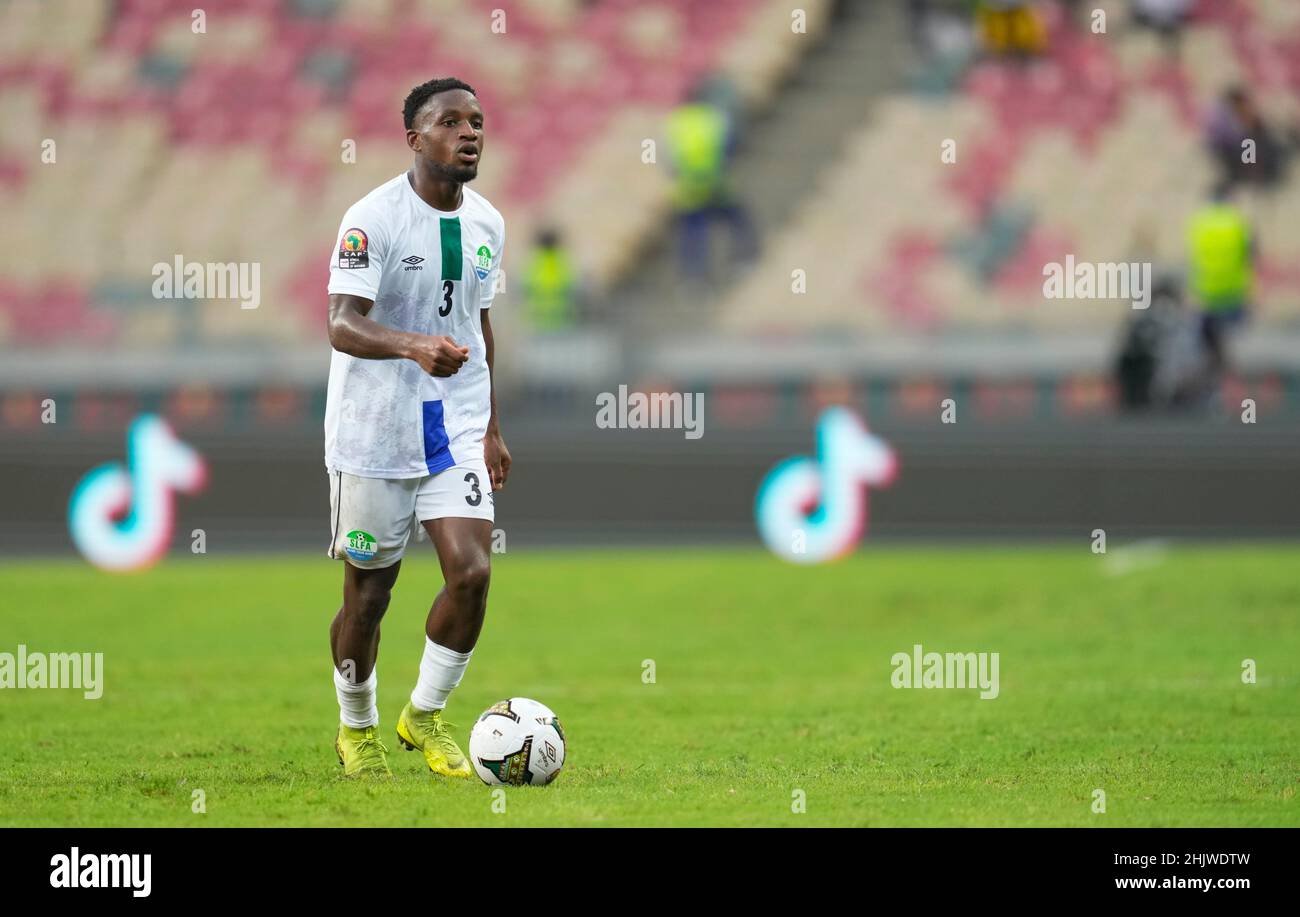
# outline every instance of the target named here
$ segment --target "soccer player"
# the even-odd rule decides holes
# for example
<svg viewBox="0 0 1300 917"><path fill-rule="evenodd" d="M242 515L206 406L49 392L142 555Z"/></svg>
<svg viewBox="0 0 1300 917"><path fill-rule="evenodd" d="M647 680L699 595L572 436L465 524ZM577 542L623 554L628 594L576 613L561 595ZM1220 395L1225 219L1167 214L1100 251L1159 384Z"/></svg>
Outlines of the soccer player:
<svg viewBox="0 0 1300 917"><path fill-rule="evenodd" d="M370 192L348 210L341 224L329 280L329 340L333 348L325 418L325 461L330 483L332 533L328 556L344 561L343 604L330 628L334 677L341 718L335 746L346 775L390 774L386 747L379 738L375 674L380 628L414 522L423 525L436 549L444 582L429 611L418 681L397 721L398 738L407 749L418 749L434 774L468 778L472 769L442 717L448 695L460 682L480 633L489 585L493 492L504 487L512 460L501 437L492 380L493 338L489 312L503 256L504 222L499 212L465 184L475 179L484 142L484 116L471 86L450 77L415 86L404 102L405 138L414 155L413 167Z"/></svg>

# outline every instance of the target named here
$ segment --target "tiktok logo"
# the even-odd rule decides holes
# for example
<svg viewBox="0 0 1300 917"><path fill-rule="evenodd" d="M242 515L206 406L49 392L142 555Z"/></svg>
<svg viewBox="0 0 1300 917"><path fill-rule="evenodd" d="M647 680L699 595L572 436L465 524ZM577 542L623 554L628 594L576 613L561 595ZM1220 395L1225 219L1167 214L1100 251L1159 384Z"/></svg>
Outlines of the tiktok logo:
<svg viewBox="0 0 1300 917"><path fill-rule="evenodd" d="M173 532L174 490L193 495L206 484L206 468L199 454L177 438L167 423L154 415L142 415L133 422L127 436L127 468L118 463L105 464L88 472L75 487L69 506L69 526L74 543L88 561L106 570L121 571L140 569L153 564L165 553Z"/></svg>
<svg viewBox="0 0 1300 917"><path fill-rule="evenodd" d="M758 489L755 507L757 527L766 547L790 562L809 564L825 562L850 552L865 531L867 518L867 486L888 486L896 475L898 461L886 442L869 433L852 411L840 407L827 409L817 421L817 458L799 457L786 460L771 470Z"/></svg>

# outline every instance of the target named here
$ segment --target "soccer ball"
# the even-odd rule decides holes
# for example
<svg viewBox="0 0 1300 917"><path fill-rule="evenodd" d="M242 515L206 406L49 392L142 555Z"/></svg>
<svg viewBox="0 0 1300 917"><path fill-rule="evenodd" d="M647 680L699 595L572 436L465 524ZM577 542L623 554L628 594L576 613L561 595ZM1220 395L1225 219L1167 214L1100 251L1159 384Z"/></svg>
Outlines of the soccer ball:
<svg viewBox="0 0 1300 917"><path fill-rule="evenodd" d="M565 761L565 735L558 719L549 708L531 699L516 697L492 705L479 718L471 732L469 742L470 758L479 777L488 785L546 785L558 775Z"/></svg>

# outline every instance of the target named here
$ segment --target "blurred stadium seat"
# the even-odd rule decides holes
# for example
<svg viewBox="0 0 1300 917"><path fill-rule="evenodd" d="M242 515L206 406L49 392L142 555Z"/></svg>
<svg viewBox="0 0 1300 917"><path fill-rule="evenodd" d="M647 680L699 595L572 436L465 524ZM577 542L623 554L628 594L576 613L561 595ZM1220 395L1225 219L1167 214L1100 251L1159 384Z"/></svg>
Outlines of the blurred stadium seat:
<svg viewBox="0 0 1300 917"><path fill-rule="evenodd" d="M775 239L762 267L732 289L719 306L720 323L727 330L808 331L827 326L876 333L884 331L1014 329L1111 330L1129 308L1125 303L1065 300L1044 304L1041 267L1072 252L1080 261L1113 262L1136 260L1138 240L1152 241L1147 256L1159 265L1182 263L1186 220L1213 182L1212 164L1202 148L1201 121L1226 86L1245 78L1267 110L1290 114L1300 99L1300 7L1285 0L1241 2L1200 3L1184 37L1182 58L1170 61L1151 34L1125 29L1126 3L1096 3L1110 15L1108 35L1094 35L1054 19L1046 55L1027 63L977 61L950 96L898 94L878 104L841 157ZM1294 325L1300 318L1300 286L1287 266L1300 262L1300 175L1294 174L1282 188L1247 201L1262 244L1257 320L1264 325ZM791 308L790 266L804 268L816 293ZM955 140L956 162L941 162L941 143Z"/></svg>
<svg viewBox="0 0 1300 917"><path fill-rule="evenodd" d="M667 182L640 162L640 145L698 77L727 72L751 99L760 97L798 52L785 5L764 0L626 2L406 0L344 4L333 0L234 0L207 8L204 33L192 31L193 3L165 0L16 0L0 5L0 113L7 125L0 147L0 197L10 218L38 240L30 255L6 264L0 301L0 346L58 345L131 346L199 345L245 340L322 346L327 251L345 207L409 164L401 139L400 103L411 86L437 75L456 74L476 87L489 115L489 154L477 188L510 215L511 238L523 246L539 219L572 226L577 257L596 288L605 288L624 271L665 208ZM228 302L155 301L149 294L152 266L180 254L189 261L259 261L265 306L254 314L232 311ZM55 164L36 158L46 137L58 144ZM357 145L356 163L343 163L341 144L350 138ZM506 12L506 37L492 30L495 9Z"/></svg>
<svg viewBox="0 0 1300 917"><path fill-rule="evenodd" d="M0 6L0 202L29 243L0 270L0 387L21 390L32 367L48 366L50 380L75 379L89 351L126 377L143 351L160 387L187 381L194 366L263 366L259 382L323 385L326 252L346 206L408 165L399 119L405 92L431 75L456 74L476 86L488 115L488 152L476 186L508 216L507 276L522 263L537 226L558 229L598 307L590 338L530 345L518 323L501 323L507 370L554 381L553 365L617 366L635 348L638 371L703 376L720 365L763 365L747 347L776 333L858 346L854 371L900 374L898 354L937 354L917 372L1003 371L1014 353L1021 371L1105 374L1116 329L1129 313L1125 302L1043 300L1042 265L1071 255L1092 262L1146 260L1175 269L1184 261L1185 222L1215 178L1203 137L1205 118L1227 85L1247 84L1268 117L1300 124L1300 5L1292 0L1201 0L1173 53L1153 32L1132 27L1127 1L1098 0L1110 23L1104 36L1040 0L1046 46L1029 59L984 58L949 34L943 54L908 51L908 75L887 86L871 59L834 57L835 84L825 99L846 138L799 175L795 207L753 207L768 216L758 263L696 297L655 251L673 231L667 156L643 163L642 143L663 140L666 116L704 76L723 76L754 120L777 121L851 4L806 1L807 35L791 30L791 6L772 0L381 0L231 0L207 10L206 32L192 31L193 4L176 0L10 0ZM1286 332L1300 330L1300 170L1288 182L1247 202L1261 242L1252 353L1270 353L1269 371L1300 369ZM228 300L158 300L151 295L153 265L179 256L191 262L256 262L261 268L261 307L247 312ZM898 12L889 30L865 23L878 47L904 48L909 37ZM777 154L746 191L761 199L785 164ZM698 351L643 337L647 331L700 337ZM628 298L629 278L660 274L644 302ZM972 342L998 356L952 359L945 348ZM972 3L933 1L972 30ZM801 364L813 375L835 361L822 354ZM807 296L790 290L795 268L807 274ZM506 35L492 31L497 8L506 11ZM57 143L57 162L42 161L45 141ZM946 140L955 143L956 162L940 161ZM688 301L675 313L657 291ZM1066 367L1061 348L1085 354ZM355 142L355 161L344 161L345 142Z"/></svg>

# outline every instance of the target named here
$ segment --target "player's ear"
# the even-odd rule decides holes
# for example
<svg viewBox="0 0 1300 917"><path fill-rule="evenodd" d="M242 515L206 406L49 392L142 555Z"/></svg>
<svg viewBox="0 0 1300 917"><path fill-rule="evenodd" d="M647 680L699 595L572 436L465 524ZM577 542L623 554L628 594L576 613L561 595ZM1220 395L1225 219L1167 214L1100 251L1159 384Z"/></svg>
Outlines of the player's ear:
<svg viewBox="0 0 1300 917"><path fill-rule="evenodd" d="M408 143L408 147L414 152L421 153L421 136L419 132L413 129L408 129L406 133L406 138Z"/></svg>

